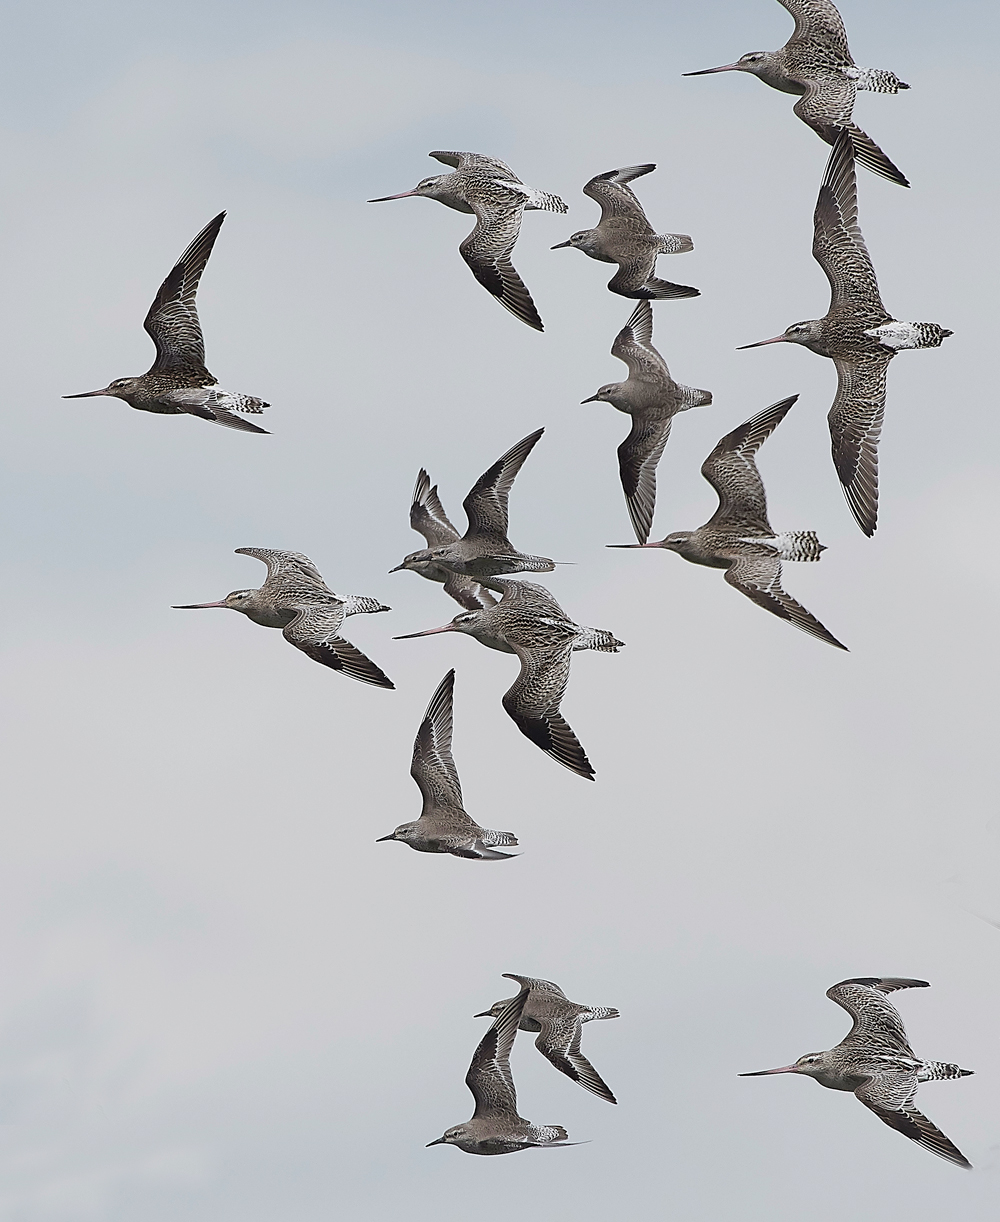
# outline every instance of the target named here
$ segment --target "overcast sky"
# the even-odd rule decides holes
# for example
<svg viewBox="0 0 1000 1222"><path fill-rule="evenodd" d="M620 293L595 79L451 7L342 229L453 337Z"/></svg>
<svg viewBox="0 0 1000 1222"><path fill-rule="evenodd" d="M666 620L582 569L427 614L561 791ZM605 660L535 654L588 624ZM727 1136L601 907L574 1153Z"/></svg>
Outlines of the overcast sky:
<svg viewBox="0 0 1000 1222"><path fill-rule="evenodd" d="M861 94L854 116L912 179L908 192L859 170L861 221L889 311L953 329L944 347L893 360L883 445L881 526L871 542L855 526L833 473L825 417L836 386L833 364L792 345L734 351L827 310L828 284L810 256L812 209L828 152L781 95L742 73L683 81L680 74L783 43L792 22L774 1L469 2L41 2L5 5L2 55L4 400L0 417L4 538L4 831L0 865L0 1213L6 1222L502 1221L514 1216L745 1222L994 1221L1000 1192L1000 933L973 913L1000 921L996 803L997 494L995 212L993 6L984 1L842 0L856 61L897 71L913 88L897 97ZM819 565L786 565L785 585L852 650L844 655L763 613L712 572L665 552L605 551L632 538L615 464L628 419L586 397L624 372L608 351L632 304L605 291L610 268L553 245L597 218L580 188L594 173L645 160L659 164L636 188L656 228L692 234L695 253L661 260L659 275L703 289L700 299L656 304L654 339L678 380L714 391L714 405L679 418L662 463L654 538L706 521L716 502L698 467L722 434L778 398L802 397L759 456L777 529L815 529L828 547ZM453 517L476 476L537 426L547 429L515 484L510 528L518 547L567 562L547 582L569 614L628 642L620 655L576 654L564 711L598 771L593 786L560 768L519 735L499 704L516 663L456 634L395 643L393 636L446 622L457 610L438 586L391 568L419 544L406 519L416 470L426 465ZM622 1011L585 1029L584 1050L621 1101L612 1108L554 1072L522 1034L512 1056L522 1116L565 1126L579 1147L488 1160L425 1144L472 1113L463 1075L487 1023L471 1017L511 991L504 970L556 980L573 999ZM898 998L917 1055L958 1062L977 1076L923 1087L917 1102L977 1166L967 1175L894 1134L852 1098L795 1078L737 1078L835 1044L849 1024L823 990L855 975L914 975L934 986ZM140 324L157 286L190 238L222 208L230 210L198 296L210 367L226 387L269 399L266 438L134 411L112 399L61 400L147 368L153 349ZM547 325L543 336L516 322L475 283L456 251L470 219L424 199L365 205L440 170L427 150L470 149L505 159L526 182L566 198L569 215L527 214L515 259ZM378 596L393 614L352 619L349 636L396 680L395 693L344 680L239 615L171 611L262 580L240 545L305 551L336 591ZM485 865L373 842L420 811L408 768L413 737L430 693L449 667L457 668L455 751L470 814L521 839L521 858Z"/></svg>

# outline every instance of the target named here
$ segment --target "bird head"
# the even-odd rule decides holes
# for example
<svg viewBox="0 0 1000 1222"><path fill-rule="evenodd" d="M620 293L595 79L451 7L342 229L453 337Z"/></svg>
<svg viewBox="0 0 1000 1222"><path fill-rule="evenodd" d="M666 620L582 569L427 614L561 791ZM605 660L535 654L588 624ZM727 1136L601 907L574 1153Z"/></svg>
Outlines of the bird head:
<svg viewBox="0 0 1000 1222"><path fill-rule="evenodd" d="M416 822L410 822L399 826L390 834L376 839L376 843L388 841L399 841L406 842L416 837L417 830L417 826Z"/></svg>
<svg viewBox="0 0 1000 1222"><path fill-rule="evenodd" d="M139 390L141 379L136 377L123 377L115 380L105 387L97 390L64 396L67 399L104 396L119 398L130 403Z"/></svg>
<svg viewBox="0 0 1000 1222"><path fill-rule="evenodd" d="M427 1148L439 1144L458 1144L465 1140L474 1140L470 1132L468 1124L454 1126L446 1131L443 1136L427 1144Z"/></svg>
<svg viewBox="0 0 1000 1222"><path fill-rule="evenodd" d="M608 402L613 404L618 393L622 387L622 383L614 383L601 386L597 392L592 396L582 401L580 405L598 401Z"/></svg>
<svg viewBox="0 0 1000 1222"><path fill-rule="evenodd" d="M756 1071L742 1074L738 1076L769 1076L786 1073L804 1074L808 1076L819 1077L823 1075L826 1063L826 1053L819 1052L802 1055L794 1064L764 1071Z"/></svg>
<svg viewBox="0 0 1000 1222"><path fill-rule="evenodd" d="M385 197L378 197L367 202L385 202L397 199L418 196L423 196L435 198L444 192L443 182L452 175L448 174L430 176L422 180L411 190Z"/></svg>
<svg viewBox="0 0 1000 1222"><path fill-rule="evenodd" d="M259 592L253 589L231 591L223 600L201 604L175 605L172 609L200 609L223 608L232 609L246 613L251 609L253 597Z"/></svg>
<svg viewBox="0 0 1000 1222"><path fill-rule="evenodd" d="M752 51L742 56L734 63L697 71L681 74L685 76L692 76L714 74L731 71L743 71L758 75L766 74L772 61L773 53L762 51Z"/></svg>
<svg viewBox="0 0 1000 1222"><path fill-rule="evenodd" d="M404 639L409 639L453 631L468 633L474 632L479 625L483 612L470 610L461 613L453 618L450 623L440 627L393 638L397 640Z"/></svg>
<svg viewBox="0 0 1000 1222"><path fill-rule="evenodd" d="M594 249L598 239L595 230L586 230L574 233L565 241L552 246L552 250L569 247L580 249L589 254Z"/></svg>
<svg viewBox="0 0 1000 1222"><path fill-rule="evenodd" d="M744 350L781 342L789 342L808 345L816 340L819 335L819 320L808 320L792 324L782 334L765 340L741 346L736 350Z"/></svg>

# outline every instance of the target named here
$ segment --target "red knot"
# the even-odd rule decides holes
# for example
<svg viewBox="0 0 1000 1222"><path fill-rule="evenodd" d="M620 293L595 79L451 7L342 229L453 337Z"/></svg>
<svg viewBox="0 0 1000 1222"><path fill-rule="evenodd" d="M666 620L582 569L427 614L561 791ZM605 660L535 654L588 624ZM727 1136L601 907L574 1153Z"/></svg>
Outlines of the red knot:
<svg viewBox="0 0 1000 1222"><path fill-rule="evenodd" d="M419 820L399 825L391 834L379 838L378 842L397 840L420 852L443 853L478 860L508 859L516 854L496 851L497 846L517 846L518 840L512 833L483 829L465 812L460 781L452 753L454 669L445 675L429 702L414 743L411 774L422 794L423 806Z"/></svg>
<svg viewBox="0 0 1000 1222"><path fill-rule="evenodd" d="M602 401L631 416L632 426L628 436L618 449L620 476L631 521L638 540L643 544L648 539L655 510L656 470L670 434L672 419L679 412L712 404L712 392L695 389L676 382L672 379L665 361L652 344L653 319L650 301L641 301L613 342L611 354L626 364L629 374L627 381L604 385L583 403Z"/></svg>
<svg viewBox="0 0 1000 1222"><path fill-rule="evenodd" d="M690 236L678 234L657 234L650 225L640 203L627 183L656 169L652 163L625 167L594 176L583 188L584 193L600 204L601 220L596 228L574 233L567 241L554 245L552 249L574 247L598 261L618 264L618 270L607 285L610 291L632 299L658 299L687 298L700 295L700 290L655 278L655 266L658 255L685 253L694 249Z"/></svg>

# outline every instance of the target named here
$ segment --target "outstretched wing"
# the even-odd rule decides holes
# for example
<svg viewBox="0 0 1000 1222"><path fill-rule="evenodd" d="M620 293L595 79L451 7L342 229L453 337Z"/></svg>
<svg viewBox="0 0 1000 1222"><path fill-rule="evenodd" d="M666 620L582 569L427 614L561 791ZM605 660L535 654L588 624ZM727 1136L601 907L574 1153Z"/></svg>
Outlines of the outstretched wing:
<svg viewBox="0 0 1000 1222"><path fill-rule="evenodd" d="M766 535L774 534L768 520L765 490L755 462L755 454L785 416L799 396L795 395L772 405L739 426L721 439L702 465L701 472L719 496L719 507L706 525L711 526L755 529Z"/></svg>
<svg viewBox="0 0 1000 1222"><path fill-rule="evenodd" d="M857 1098L886 1124L900 1132L923 1148L963 1168L970 1169L971 1164L952 1142L925 1116L912 1104L917 1088L916 1074L908 1070L887 1070L875 1075L855 1092Z"/></svg>
<svg viewBox="0 0 1000 1222"><path fill-rule="evenodd" d="M889 318L881 301L875 272L858 223L858 217L854 146L849 132L842 129L834 145L820 189L814 214L814 237L812 251L827 277L831 287L831 311L847 305L865 310L879 321Z"/></svg>
<svg viewBox="0 0 1000 1222"><path fill-rule="evenodd" d="M555 1068L599 1097L613 1104L617 1103L615 1096L581 1051L582 1024L578 1016L567 1013L542 1021L541 1030L535 1041L536 1048L553 1064Z"/></svg>
<svg viewBox="0 0 1000 1222"><path fill-rule="evenodd" d="M197 235L180 257L162 284L144 320L144 328L156 344L157 356L149 372L178 368L204 369L205 356L203 339L195 301L198 284L226 214L222 211Z"/></svg>
<svg viewBox="0 0 1000 1222"><path fill-rule="evenodd" d="M724 574L726 581L760 606L806 632L846 652L846 647L833 636L818 620L793 598L784 591L781 585L781 562L776 555L739 555Z"/></svg>
<svg viewBox="0 0 1000 1222"><path fill-rule="evenodd" d="M429 152L429 156L445 164L461 170L473 168L491 171L501 176L510 178L516 182L520 181L507 164L500 160L478 153L454 151L438 151Z"/></svg>
<svg viewBox="0 0 1000 1222"><path fill-rule="evenodd" d="M473 579L461 574L449 572L443 584L444 591L460 605L469 610L485 610L496 606L498 601L483 585Z"/></svg>
<svg viewBox="0 0 1000 1222"><path fill-rule="evenodd" d="M609 171L594 177L583 188L584 193L599 203L602 211L601 221L616 217L630 217L639 219L648 228L648 223L643 208L627 183L656 169L655 163L639 164Z"/></svg>
<svg viewBox="0 0 1000 1222"><path fill-rule="evenodd" d="M453 668L445 676L431 697L415 739L411 767L411 775L418 786L423 797L425 809L440 806L462 808L462 791L451 748L453 724L453 695L455 672Z"/></svg>
<svg viewBox="0 0 1000 1222"><path fill-rule="evenodd" d="M509 1065L510 1054L528 993L528 989L523 989L507 1003L476 1049L465 1080L475 1100L474 1118L493 1116L517 1117L516 1093Z"/></svg>
<svg viewBox="0 0 1000 1222"><path fill-rule="evenodd" d="M312 659L361 682L393 690L394 685L380 668L338 633L344 617L343 605L338 602L300 607L283 632L285 639Z"/></svg>
<svg viewBox="0 0 1000 1222"><path fill-rule="evenodd" d="M414 487L409 514L410 527L425 538L428 547L443 546L456 540L461 536L447 516L440 501L436 485L432 486L426 469L421 468Z"/></svg>
<svg viewBox="0 0 1000 1222"><path fill-rule="evenodd" d="M929 987L926 981L902 978L854 978L837 983L827 990L827 997L846 1010L854 1022L851 1030L841 1043L860 1045L880 1052L897 1053L910 1057L914 1056L907 1039L901 1016L885 995L904 988Z"/></svg>
<svg viewBox="0 0 1000 1222"><path fill-rule="evenodd" d="M497 460L477 481L463 502L463 507L470 523L465 538L475 535L506 537L508 528L508 500L513 481L528 455L545 430L540 428L520 441Z"/></svg>
<svg viewBox="0 0 1000 1222"><path fill-rule="evenodd" d="M469 200L477 219L477 224L458 249L478 281L506 308L523 322L541 332L543 324L527 288L511 262L510 256L518 236L525 203L523 196L517 204L508 206L486 201L470 194Z"/></svg>
<svg viewBox="0 0 1000 1222"><path fill-rule="evenodd" d="M630 517L636 536L640 543L645 543L648 539L654 517L656 488L656 469L670 434L671 418L659 421L647 421L636 415L632 421L630 433L618 449L620 476Z"/></svg>
<svg viewBox="0 0 1000 1222"><path fill-rule="evenodd" d="M567 687L570 672L571 642L538 648L526 648L510 641L521 663L521 672L502 700L503 706L523 734L559 763L586 779L593 779L594 771L584 750L572 730L559 712L559 705Z"/></svg>
<svg viewBox="0 0 1000 1222"><path fill-rule="evenodd" d="M264 562L267 567L267 576L265 585L282 585L288 580L305 580L311 583L317 583L326 591L326 587L322 577L311 560L303 554L275 549L247 547L235 549L235 554L247 555Z"/></svg>
<svg viewBox="0 0 1000 1222"><path fill-rule="evenodd" d="M659 352L652 345L652 333L653 329L652 308L649 300L641 300L613 342L610 354L627 364L630 377L652 382L662 382L670 377L666 364Z"/></svg>
<svg viewBox="0 0 1000 1222"><path fill-rule="evenodd" d="M878 504L878 445L883 423L886 398L886 376L891 353L884 356L874 355L852 363L837 359L838 389L828 417L834 463L851 510L864 533L870 537L876 529Z"/></svg>
<svg viewBox="0 0 1000 1222"><path fill-rule="evenodd" d="M852 64L845 27L839 12L831 0L779 0L780 4L792 15L795 21L795 32L785 45L789 47L809 43L815 50L826 50L846 66Z"/></svg>

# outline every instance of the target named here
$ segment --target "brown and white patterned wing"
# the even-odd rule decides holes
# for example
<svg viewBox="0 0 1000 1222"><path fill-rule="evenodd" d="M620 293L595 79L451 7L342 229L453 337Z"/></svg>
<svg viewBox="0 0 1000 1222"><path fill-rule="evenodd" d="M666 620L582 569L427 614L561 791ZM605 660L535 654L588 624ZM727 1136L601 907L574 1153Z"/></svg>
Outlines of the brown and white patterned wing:
<svg viewBox="0 0 1000 1222"><path fill-rule="evenodd" d="M497 460L476 482L462 504L470 523L466 537L477 535L506 537L508 528L508 500L513 481L528 455L545 430L539 429L520 441Z"/></svg>
<svg viewBox="0 0 1000 1222"><path fill-rule="evenodd" d="M409 516L411 528L425 538L428 547L443 546L456 540L461 536L449 519L440 501L436 484L432 487L427 471L421 467L412 494Z"/></svg>
<svg viewBox="0 0 1000 1222"><path fill-rule="evenodd" d="M888 318L881 300L874 269L858 223L858 216L854 148L850 133L842 129L833 148L820 189L814 214L814 237L812 251L827 277L831 287L831 311L847 306L869 312L875 324Z"/></svg>
<svg viewBox="0 0 1000 1222"><path fill-rule="evenodd" d="M719 507L706 525L711 526L754 529L765 535L774 534L768 521L765 490L755 462L755 454L785 416L799 396L795 395L770 406L723 437L702 465L701 472L719 496Z"/></svg>
<svg viewBox="0 0 1000 1222"><path fill-rule="evenodd" d="M506 1004L476 1049L465 1080L475 1100L474 1118L490 1116L517 1117L516 1093L509 1065L509 1057L529 990L523 989Z"/></svg>
<svg viewBox="0 0 1000 1222"><path fill-rule="evenodd" d="M913 1103L917 1088L917 1076L910 1070L887 1070L874 1076L855 1092L857 1098L886 1124L900 1132L923 1148L963 1168L970 1169L971 1164L946 1135L915 1107Z"/></svg>
<svg viewBox="0 0 1000 1222"><path fill-rule="evenodd" d="M483 585L473 579L461 574L449 572L443 584L444 591L460 605L468 610L485 610L496 606L498 601Z"/></svg>
<svg viewBox="0 0 1000 1222"><path fill-rule="evenodd" d="M456 151L438 151L429 152L429 156L445 164L461 170L472 169L480 169L492 172L501 177L509 178L516 182L520 181L509 167L501 160L477 153Z"/></svg>
<svg viewBox="0 0 1000 1222"><path fill-rule="evenodd" d="M204 369L205 356L203 339L195 301L198 284L226 214L222 211L197 235L180 257L162 284L144 320L144 328L156 344L157 356L149 372L178 368Z"/></svg>
<svg viewBox="0 0 1000 1222"><path fill-rule="evenodd" d="M543 993L565 999L565 995L562 989L552 982L537 978L533 978L511 973L502 973L503 977L516 981L520 986L536 993Z"/></svg>
<svg viewBox="0 0 1000 1222"><path fill-rule="evenodd" d="M887 369L891 355L874 355L854 363L835 360L838 376L838 390L828 416L834 464L851 510L864 533L870 537L876 529L878 505L878 445L884 418Z"/></svg>
<svg viewBox="0 0 1000 1222"><path fill-rule="evenodd" d="M852 64L845 27L839 12L831 0L779 0L780 4L792 15L795 21L795 31L786 46L791 47L806 44L817 50L826 50L846 66Z"/></svg>
<svg viewBox="0 0 1000 1222"><path fill-rule="evenodd" d="M431 698L415 738L411 767L411 775L418 786L423 797L425 810L439 806L462 808L462 791L452 751L454 668L444 676Z"/></svg>
<svg viewBox="0 0 1000 1222"><path fill-rule="evenodd" d="M661 421L645 421L639 417L633 417L631 432L617 450L622 485L630 518L638 541L643 544L647 541L652 525L655 509L656 483L656 469L670 435L671 417Z"/></svg>
<svg viewBox="0 0 1000 1222"><path fill-rule="evenodd" d="M644 227L649 229L648 222L640 202L627 183L656 169L655 163L639 164L605 172L592 178L583 188L584 193L599 203L602 212L601 222L610 218L627 217L639 219Z"/></svg>
<svg viewBox="0 0 1000 1222"><path fill-rule="evenodd" d="M561 1072L597 1096L613 1104L617 1103L615 1096L581 1051L582 1024L579 1018L570 1011L543 1021L540 1032L535 1041L536 1048Z"/></svg>
<svg viewBox="0 0 1000 1222"><path fill-rule="evenodd" d="M303 554L276 549L247 547L235 549L235 554L247 555L264 562L267 567L267 576L264 587L272 586L279 589L287 583L305 580L310 583L316 583L325 590L325 584L322 577L311 560Z"/></svg>
<svg viewBox="0 0 1000 1222"><path fill-rule="evenodd" d="M886 994L905 988L930 987L926 981L904 978L854 978L837 983L827 990L827 996L847 1012L853 1019L852 1029L840 1045L862 1045L869 1050L913 1056L905 1031L902 1019L895 1007L888 1000Z"/></svg>
<svg viewBox="0 0 1000 1222"><path fill-rule="evenodd" d="M559 712L559 705L567 687L570 671L571 643L529 649L510 641L521 663L521 673L502 699L503 706L523 734L559 763L586 779L593 779L594 771L578 739Z"/></svg>
<svg viewBox="0 0 1000 1222"><path fill-rule="evenodd" d="M851 137L856 161L872 172L906 188L910 185L906 177L869 135L854 123L851 118L856 91L856 83L837 68L815 72L806 83L806 92L793 107L795 113L829 145L834 146L845 130Z"/></svg>
<svg viewBox="0 0 1000 1222"><path fill-rule="evenodd" d="M380 668L338 633L344 617L343 605L338 602L301 606L283 632L285 639L312 659L361 682L393 690L394 685Z"/></svg>
<svg viewBox="0 0 1000 1222"><path fill-rule="evenodd" d="M469 201L477 219L477 224L458 249L476 278L502 305L523 322L537 330L543 330L543 324L527 288L511 262L510 256L518 236L525 200L506 206L490 203L471 195Z"/></svg>
<svg viewBox="0 0 1000 1222"><path fill-rule="evenodd" d="M629 377L651 382L662 382L669 379L669 372L663 358L652 345L652 308L649 300L641 300L613 342L611 354L628 365Z"/></svg>
<svg viewBox="0 0 1000 1222"><path fill-rule="evenodd" d="M784 591L781 585L781 563L776 555L739 555L724 575L727 582L760 606L804 631L846 652L846 647L833 636L818 620L793 598Z"/></svg>
<svg viewBox="0 0 1000 1222"><path fill-rule="evenodd" d="M542 616L572 628L572 623L549 590L539 584L523 580L508 579L499 577L484 578L484 584L502 594L501 604L505 610L522 607L528 614Z"/></svg>

